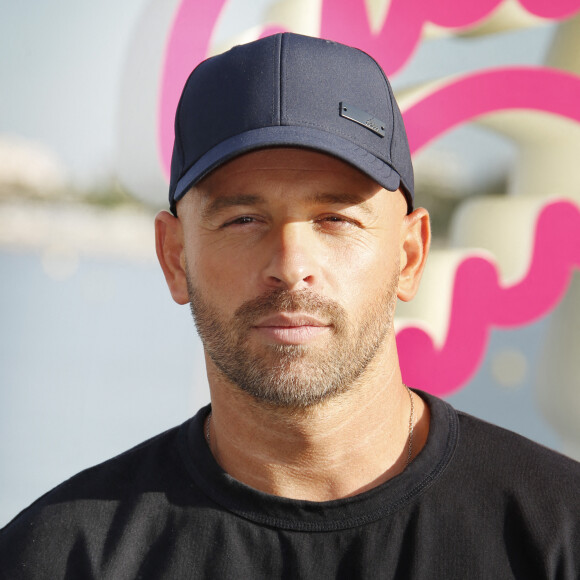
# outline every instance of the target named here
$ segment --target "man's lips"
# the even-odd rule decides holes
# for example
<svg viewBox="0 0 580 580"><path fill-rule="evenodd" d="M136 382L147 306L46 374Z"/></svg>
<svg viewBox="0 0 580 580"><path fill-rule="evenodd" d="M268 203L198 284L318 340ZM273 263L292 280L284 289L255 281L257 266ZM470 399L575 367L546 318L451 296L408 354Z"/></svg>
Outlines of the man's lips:
<svg viewBox="0 0 580 580"><path fill-rule="evenodd" d="M327 332L332 325L311 315L296 313L278 313L263 318L252 327L265 338L281 344L304 344Z"/></svg>

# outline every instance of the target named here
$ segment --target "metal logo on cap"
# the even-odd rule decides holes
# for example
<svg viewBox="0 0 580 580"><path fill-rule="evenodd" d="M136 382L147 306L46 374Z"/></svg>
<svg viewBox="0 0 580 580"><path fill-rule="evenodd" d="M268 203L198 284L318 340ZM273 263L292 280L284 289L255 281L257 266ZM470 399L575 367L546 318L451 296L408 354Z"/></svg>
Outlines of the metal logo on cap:
<svg viewBox="0 0 580 580"><path fill-rule="evenodd" d="M372 131L381 137L385 137L385 123L368 113L356 107L341 101L340 106L340 116L355 122L363 126Z"/></svg>

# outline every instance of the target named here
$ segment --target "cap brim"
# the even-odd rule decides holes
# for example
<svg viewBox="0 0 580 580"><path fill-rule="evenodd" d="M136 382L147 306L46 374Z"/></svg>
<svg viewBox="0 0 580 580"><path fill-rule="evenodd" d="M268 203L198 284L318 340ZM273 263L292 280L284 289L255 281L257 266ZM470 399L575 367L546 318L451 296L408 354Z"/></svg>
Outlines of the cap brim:
<svg viewBox="0 0 580 580"><path fill-rule="evenodd" d="M391 191L401 188L410 210L412 206L412 201L406 187L398 173L386 163L353 143L337 135L316 128L281 125L283 126L270 126L248 131L227 139L210 150L188 169L178 182L173 196L171 209L175 214L175 205L187 192L194 185L215 169L233 158L255 150L272 147L299 147L311 149L332 155L352 165L372 178L384 188Z"/></svg>

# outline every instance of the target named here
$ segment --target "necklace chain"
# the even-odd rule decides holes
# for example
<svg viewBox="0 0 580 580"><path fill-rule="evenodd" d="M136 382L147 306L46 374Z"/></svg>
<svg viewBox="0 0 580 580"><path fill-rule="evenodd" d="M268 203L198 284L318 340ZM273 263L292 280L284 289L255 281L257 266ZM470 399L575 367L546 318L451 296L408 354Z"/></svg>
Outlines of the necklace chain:
<svg viewBox="0 0 580 580"><path fill-rule="evenodd" d="M405 385L406 388L409 395L410 403L409 429L408 436L408 453L407 457L406 466L410 464L412 460L413 450L414 428L414 401L412 392L410 388Z"/></svg>
<svg viewBox="0 0 580 580"><path fill-rule="evenodd" d="M408 451L407 455L406 466L408 466L412 461L413 450L414 428L414 401L412 392L409 387L405 385L409 396L410 402L409 428L408 435ZM209 446L210 444L210 424L212 416L211 410L207 417L205 431L205 438Z"/></svg>

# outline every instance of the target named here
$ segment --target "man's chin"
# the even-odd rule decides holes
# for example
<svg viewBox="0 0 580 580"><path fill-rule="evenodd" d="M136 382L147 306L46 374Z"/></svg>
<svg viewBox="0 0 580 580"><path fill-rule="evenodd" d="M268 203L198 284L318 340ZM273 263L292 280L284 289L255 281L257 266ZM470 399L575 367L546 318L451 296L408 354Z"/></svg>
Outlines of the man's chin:
<svg viewBox="0 0 580 580"><path fill-rule="evenodd" d="M341 374L325 365L317 358L310 360L304 348L299 346L284 346L282 355L262 357L250 368L246 368L244 373L229 377L240 389L261 402L265 402L277 407L290 408L304 408L318 404L338 394L342 393L345 389L344 378Z"/></svg>
<svg viewBox="0 0 580 580"><path fill-rule="evenodd" d="M338 394L337 390L326 385L312 385L308 378L300 374L286 374L282 377L278 376L263 377L258 383L249 383L237 384L240 389L251 396L258 402L276 408L293 410L304 409L318 405L330 399Z"/></svg>

